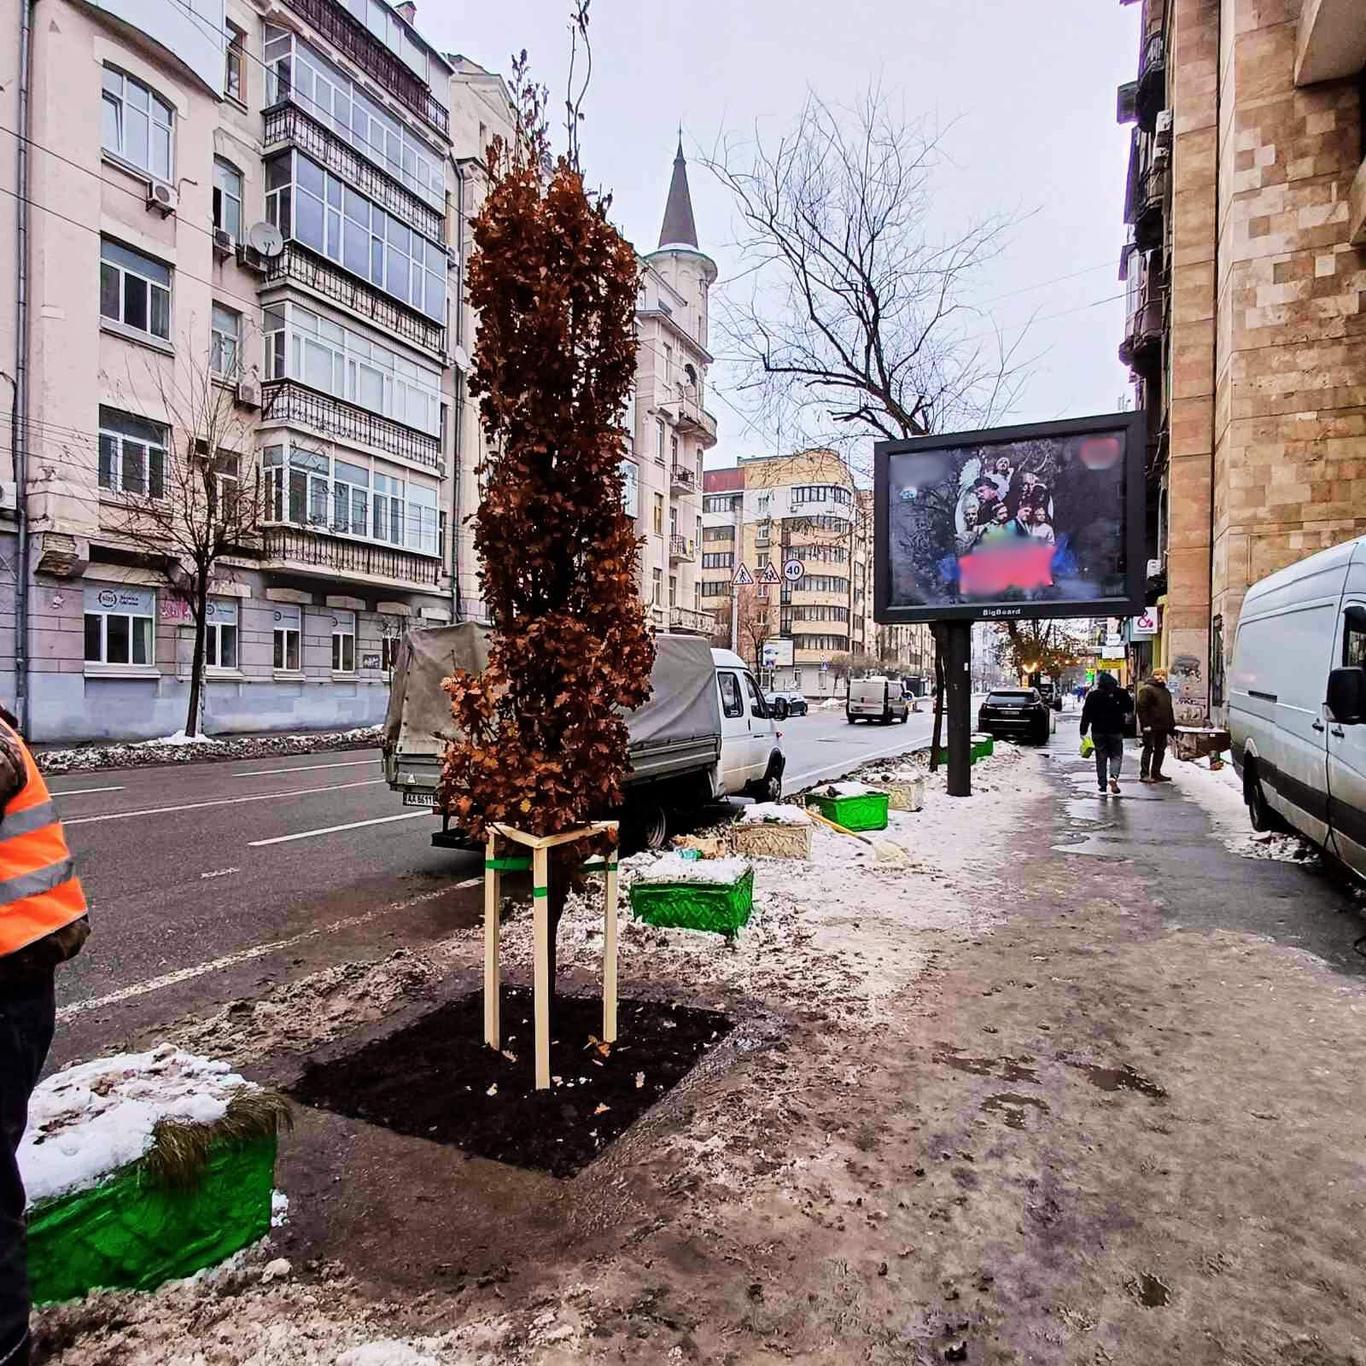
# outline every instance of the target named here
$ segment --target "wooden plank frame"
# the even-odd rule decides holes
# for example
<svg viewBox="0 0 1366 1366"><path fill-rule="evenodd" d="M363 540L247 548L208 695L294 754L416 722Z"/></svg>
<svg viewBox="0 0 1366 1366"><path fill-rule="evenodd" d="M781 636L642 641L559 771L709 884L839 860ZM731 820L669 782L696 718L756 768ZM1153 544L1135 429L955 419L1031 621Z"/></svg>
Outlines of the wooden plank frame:
<svg viewBox="0 0 1366 1366"><path fill-rule="evenodd" d="M490 825L485 844L484 1008L484 1043L495 1050L501 1047L500 1014L501 971L499 941L502 874L508 859L499 857L497 843L499 837L532 850L534 1032L535 1038L535 1088L550 1088L550 983L548 905L549 851L556 846L582 841L598 834L618 832L618 821L602 821L550 836L535 836L500 822ZM616 844L600 862L594 862L586 871L602 872L604 879L603 1042L616 1042L618 1023L618 848Z"/></svg>

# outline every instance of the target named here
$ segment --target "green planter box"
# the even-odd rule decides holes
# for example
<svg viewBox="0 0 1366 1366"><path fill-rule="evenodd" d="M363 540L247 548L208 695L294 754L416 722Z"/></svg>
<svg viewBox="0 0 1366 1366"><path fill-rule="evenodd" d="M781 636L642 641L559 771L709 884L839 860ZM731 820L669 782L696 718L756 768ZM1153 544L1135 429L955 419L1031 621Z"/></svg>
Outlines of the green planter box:
<svg viewBox="0 0 1366 1366"><path fill-rule="evenodd" d="M889 796L885 793L870 793L854 796L823 797L816 794L808 798L825 818L853 832L882 830L888 827Z"/></svg>
<svg viewBox="0 0 1366 1366"><path fill-rule="evenodd" d="M753 874L751 869L733 883L678 882L633 882L629 890L633 917L656 927L694 929L718 933L732 939L749 920L753 904Z"/></svg>
<svg viewBox="0 0 1366 1366"><path fill-rule="evenodd" d="M974 763L980 759L990 757L994 752L994 739L991 735L977 733L971 737L972 751L972 759Z"/></svg>
<svg viewBox="0 0 1366 1366"><path fill-rule="evenodd" d="M204 1169L184 1186L156 1183L139 1161L117 1171L99 1185L43 1201L28 1211L28 1267L33 1300L42 1304L80 1297L97 1288L151 1290L167 1280L181 1278L218 1263L269 1232L277 1142L273 1135L245 1140L223 1139L211 1144Z"/></svg>

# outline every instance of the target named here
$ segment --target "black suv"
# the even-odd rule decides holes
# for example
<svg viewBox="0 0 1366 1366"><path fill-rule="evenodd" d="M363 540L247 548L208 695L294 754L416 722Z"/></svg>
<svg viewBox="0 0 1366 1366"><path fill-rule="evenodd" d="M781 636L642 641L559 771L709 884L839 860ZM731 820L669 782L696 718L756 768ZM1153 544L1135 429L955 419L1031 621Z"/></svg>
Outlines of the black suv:
<svg viewBox="0 0 1366 1366"><path fill-rule="evenodd" d="M1050 711L1037 689L1032 688L998 689L989 693L979 709L977 730L999 738L1019 739L1036 744L1046 744L1050 733Z"/></svg>

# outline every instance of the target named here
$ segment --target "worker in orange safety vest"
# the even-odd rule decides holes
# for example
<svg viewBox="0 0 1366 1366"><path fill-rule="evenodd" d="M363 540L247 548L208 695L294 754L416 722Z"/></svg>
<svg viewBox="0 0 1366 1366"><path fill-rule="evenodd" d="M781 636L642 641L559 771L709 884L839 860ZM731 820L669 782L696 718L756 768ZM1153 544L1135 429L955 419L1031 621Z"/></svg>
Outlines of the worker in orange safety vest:
<svg viewBox="0 0 1366 1366"><path fill-rule="evenodd" d="M79 952L89 932L86 902L51 795L33 757L16 728L16 719L0 706L0 1366L25 1366L30 1360L30 1309L25 1250L25 1196L16 1156L26 1124L29 1099L43 1067L55 1027L54 975L56 966Z"/></svg>

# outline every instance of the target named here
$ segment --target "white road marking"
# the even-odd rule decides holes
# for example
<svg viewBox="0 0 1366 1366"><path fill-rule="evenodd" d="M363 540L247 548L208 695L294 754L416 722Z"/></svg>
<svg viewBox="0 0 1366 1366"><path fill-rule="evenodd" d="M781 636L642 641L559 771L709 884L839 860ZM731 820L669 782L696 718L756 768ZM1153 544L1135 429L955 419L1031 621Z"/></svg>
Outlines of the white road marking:
<svg viewBox="0 0 1366 1366"><path fill-rule="evenodd" d="M239 867L229 867L227 868L204 872L200 874L201 880L213 879L241 872Z"/></svg>
<svg viewBox="0 0 1366 1366"><path fill-rule="evenodd" d="M113 792L125 790L123 785L61 791L49 788L52 797L61 797Z"/></svg>
<svg viewBox="0 0 1366 1366"><path fill-rule="evenodd" d="M58 1020L63 1020L139 998L202 976L261 958L314 938L365 924L382 916L405 910L454 890L460 890L482 885L483 877L475 877L455 884L423 893L380 909L344 919L277 941L256 946L190 967L177 970L90 1000L77 1002L61 1007L56 1013Z"/></svg>
<svg viewBox="0 0 1366 1366"><path fill-rule="evenodd" d="M249 842L248 847L263 847L376 825L417 818L422 816L431 817L433 813L426 809L389 816L342 824L276 837Z"/></svg>
<svg viewBox="0 0 1366 1366"><path fill-rule="evenodd" d="M268 776L318 770L333 769L355 766L368 766L380 764L380 760L376 758L327 764L317 764L278 768L267 770L255 770L229 775L235 778L243 778L253 776Z"/></svg>
<svg viewBox="0 0 1366 1366"><path fill-rule="evenodd" d="M166 814L233 804L283 799L288 797L319 794L385 783L382 778L312 789L300 789L230 798L215 799L156 808L141 808L135 810L64 819L64 825L69 826L158 814Z"/></svg>

